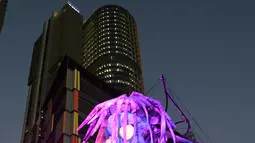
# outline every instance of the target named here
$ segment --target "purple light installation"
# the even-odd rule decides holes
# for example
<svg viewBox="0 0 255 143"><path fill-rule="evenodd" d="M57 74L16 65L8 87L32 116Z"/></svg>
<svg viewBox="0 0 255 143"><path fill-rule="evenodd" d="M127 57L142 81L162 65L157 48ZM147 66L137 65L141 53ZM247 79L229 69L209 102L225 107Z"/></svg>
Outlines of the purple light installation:
<svg viewBox="0 0 255 143"><path fill-rule="evenodd" d="M192 143L174 134L175 125L174 123L165 111L160 102L137 92L132 92L131 96L122 95L114 99L109 100L97 105L91 112L78 128L77 132L86 125L90 125L85 136L84 135L83 143L86 143L89 137L93 136L99 128L99 131L96 139L96 143L166 143L170 137L173 141L173 143Z"/></svg>

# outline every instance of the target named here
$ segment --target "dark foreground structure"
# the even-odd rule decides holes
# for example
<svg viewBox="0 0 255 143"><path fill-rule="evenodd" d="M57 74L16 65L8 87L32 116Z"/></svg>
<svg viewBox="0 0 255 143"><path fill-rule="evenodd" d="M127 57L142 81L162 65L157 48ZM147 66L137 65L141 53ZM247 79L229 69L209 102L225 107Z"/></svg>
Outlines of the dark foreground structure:
<svg viewBox="0 0 255 143"><path fill-rule="evenodd" d="M0 33L1 33L4 23L6 11L8 3L8 0L0 0Z"/></svg>
<svg viewBox="0 0 255 143"><path fill-rule="evenodd" d="M52 86L48 94L44 103L43 102L41 121L39 125L39 132L33 131L33 139L39 136L37 143L80 143L82 138L84 137L84 133L86 130L86 128L78 134L74 134L75 131L88 114L94 107L95 105L108 99L116 97L120 94L114 89L95 76L93 75L78 64L69 58L65 57L58 70ZM35 140L32 140L31 143L35 143ZM89 142L94 142L93 140L89 140ZM33 127L36 128L36 125Z"/></svg>
<svg viewBox="0 0 255 143"><path fill-rule="evenodd" d="M62 8L59 12L53 12L51 17L45 22L43 26L43 30L39 37L34 44L33 53L31 61L29 76L27 85L29 89L27 99L26 109L25 111L23 128L21 140L21 143L29 143L33 142L37 143L38 136L32 136L32 132L39 132L39 128L35 125L40 125L41 118L42 106L51 87L55 78L57 69L59 68L61 61L65 55L72 58L74 60L79 63L80 61L80 51L82 43L82 26L83 18L81 14L75 9L71 3L67 2Z"/></svg>

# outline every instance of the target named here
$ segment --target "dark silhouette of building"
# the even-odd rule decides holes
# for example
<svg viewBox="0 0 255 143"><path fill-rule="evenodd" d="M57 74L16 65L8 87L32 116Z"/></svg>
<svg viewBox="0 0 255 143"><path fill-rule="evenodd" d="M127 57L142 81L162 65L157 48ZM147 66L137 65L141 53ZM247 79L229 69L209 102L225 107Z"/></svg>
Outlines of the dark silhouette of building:
<svg viewBox="0 0 255 143"><path fill-rule="evenodd" d="M47 93L52 85L56 75L54 71L58 69L62 59L66 54L80 64L80 50L82 43L82 29L83 19L82 15L80 15L78 10L73 7L71 3L67 2L61 10L60 12L54 12L52 16L45 23L43 27L43 32L37 40L34 45L33 51L28 82L29 91L28 95L23 127L21 143L30 143L37 142L38 136L34 133L39 132L38 124L39 125L41 121L41 111L42 105L45 102Z"/></svg>
<svg viewBox="0 0 255 143"><path fill-rule="evenodd" d="M85 22L83 26L84 34L82 54L82 63L85 68L89 71L93 73L117 89L120 90L124 93L130 93L132 90L144 93L144 86L143 81L140 50L138 36L137 26L135 20L127 10L119 6L115 5L106 5L96 10L89 19Z"/></svg>
<svg viewBox="0 0 255 143"><path fill-rule="evenodd" d="M4 24L5 16L8 3L8 0L0 0L0 31L1 33Z"/></svg>
<svg viewBox="0 0 255 143"><path fill-rule="evenodd" d="M61 64L60 68L56 71L57 73L53 83L49 91L41 109L42 112L41 117L41 121L39 125L39 132L34 132L31 134L40 136L38 142L43 143L81 143L83 137L84 137L87 128L84 129L77 134L75 134L75 131L81 123L86 117L94 107L97 104L109 99L114 98L120 95L120 93L97 77L92 74L84 69L83 67L67 57L65 57ZM95 142L93 136L89 141L90 143Z"/></svg>

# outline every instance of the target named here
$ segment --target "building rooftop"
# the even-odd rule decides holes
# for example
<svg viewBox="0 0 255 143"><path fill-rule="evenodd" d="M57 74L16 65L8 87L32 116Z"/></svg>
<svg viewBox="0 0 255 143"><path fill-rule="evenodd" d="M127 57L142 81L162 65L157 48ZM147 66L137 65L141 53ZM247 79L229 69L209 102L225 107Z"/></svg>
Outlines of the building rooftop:
<svg viewBox="0 0 255 143"><path fill-rule="evenodd" d="M58 88L58 87L63 81L65 77L67 69L71 69L72 70L77 69L79 72L80 70L80 76L84 78L94 86L99 89L100 89L106 93L112 97L110 98L114 98L122 94L121 93L121 92L109 85L102 80L98 77L94 75L88 71L76 62L70 58L66 56L56 65L59 65L56 72L57 72L57 76L55 78L51 87L50 88L45 101L50 100L53 94L54 95L56 91L54 90ZM45 103L47 103L46 101Z"/></svg>

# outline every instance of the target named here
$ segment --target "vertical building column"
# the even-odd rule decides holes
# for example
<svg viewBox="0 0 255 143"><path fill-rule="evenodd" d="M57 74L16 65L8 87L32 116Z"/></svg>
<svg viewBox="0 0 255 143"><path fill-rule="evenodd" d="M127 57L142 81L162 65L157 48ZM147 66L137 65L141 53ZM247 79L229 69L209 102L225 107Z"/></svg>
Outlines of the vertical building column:
<svg viewBox="0 0 255 143"><path fill-rule="evenodd" d="M65 110L66 110L63 115L62 129L63 133L63 134L60 141L62 143L77 143L79 142L78 133L75 133L75 132L78 127L78 104L79 100L80 82L80 73L77 69L71 70L72 69L67 69L66 82L66 93Z"/></svg>
<svg viewBox="0 0 255 143"><path fill-rule="evenodd" d="M79 71L76 69L74 69L74 87L73 91L74 95L73 93L74 97L72 98L74 98L73 115L73 132L74 134L72 136L72 143L78 143L78 133L75 133L77 128L78 128L78 105L79 99L80 83L80 71Z"/></svg>

